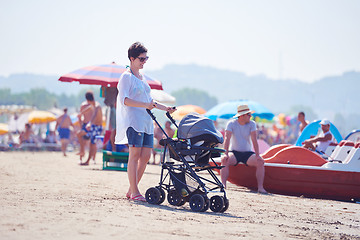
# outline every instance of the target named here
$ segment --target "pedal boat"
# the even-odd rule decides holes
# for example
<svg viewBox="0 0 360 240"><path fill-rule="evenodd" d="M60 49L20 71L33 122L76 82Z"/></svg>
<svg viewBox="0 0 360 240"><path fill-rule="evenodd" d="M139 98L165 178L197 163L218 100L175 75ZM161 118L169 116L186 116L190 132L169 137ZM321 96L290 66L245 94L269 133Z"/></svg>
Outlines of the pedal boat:
<svg viewBox="0 0 360 240"><path fill-rule="evenodd" d="M270 193L294 196L302 196L306 197L348 201L360 201L360 143L355 144L348 141L341 141L333 150L327 161L318 154L304 148L296 146L283 144L272 147L262 155L265 161L265 171L264 188ZM243 186L253 190L257 190L257 186L254 167L249 167L243 164L230 167L228 181L239 186Z"/></svg>

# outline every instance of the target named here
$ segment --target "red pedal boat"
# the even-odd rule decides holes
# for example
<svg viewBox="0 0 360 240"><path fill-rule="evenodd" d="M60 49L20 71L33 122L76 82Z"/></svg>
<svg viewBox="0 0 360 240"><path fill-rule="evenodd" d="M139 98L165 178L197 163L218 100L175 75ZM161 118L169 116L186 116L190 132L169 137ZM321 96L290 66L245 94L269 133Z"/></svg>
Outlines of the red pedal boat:
<svg viewBox="0 0 360 240"><path fill-rule="evenodd" d="M317 154L304 148L285 144L274 146L262 155L265 161L265 176L264 185L265 189L271 193L295 196L301 196L336 200L355 201L360 201L360 143L355 144L348 141L343 141L337 145L327 161ZM249 167L243 164L237 164L239 165L230 167L228 182L255 190L257 189L255 174L255 168Z"/></svg>

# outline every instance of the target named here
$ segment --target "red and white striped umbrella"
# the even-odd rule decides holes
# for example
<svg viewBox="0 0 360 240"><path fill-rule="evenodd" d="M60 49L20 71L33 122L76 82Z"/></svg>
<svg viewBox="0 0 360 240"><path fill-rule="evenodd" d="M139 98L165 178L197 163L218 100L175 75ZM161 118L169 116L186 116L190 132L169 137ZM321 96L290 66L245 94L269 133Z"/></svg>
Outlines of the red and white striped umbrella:
<svg viewBox="0 0 360 240"><path fill-rule="evenodd" d="M118 65L113 62L112 64L98 65L81 68L60 77L58 81L67 82L71 82L76 81L82 84L100 85L108 87L116 87L120 77L123 72L127 70L125 66ZM144 75L151 89L163 90L161 82L153 79L145 75Z"/></svg>

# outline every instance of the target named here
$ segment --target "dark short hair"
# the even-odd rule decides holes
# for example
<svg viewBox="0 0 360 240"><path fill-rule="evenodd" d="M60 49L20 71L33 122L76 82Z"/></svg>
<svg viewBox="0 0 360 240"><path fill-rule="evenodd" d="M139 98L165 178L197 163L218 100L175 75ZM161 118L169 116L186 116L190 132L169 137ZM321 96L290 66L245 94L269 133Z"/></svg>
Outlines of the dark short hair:
<svg viewBox="0 0 360 240"><path fill-rule="evenodd" d="M305 118L305 114L302 110L301 112L297 113L304 116Z"/></svg>
<svg viewBox="0 0 360 240"><path fill-rule="evenodd" d="M89 91L87 92L86 92L85 96L86 100L90 101L94 101L94 97L93 92Z"/></svg>
<svg viewBox="0 0 360 240"><path fill-rule="evenodd" d="M147 53L147 50L143 44L139 42L136 42L132 44L128 50L128 57L130 61L131 59L131 57L136 58L141 54L143 53Z"/></svg>
<svg viewBox="0 0 360 240"><path fill-rule="evenodd" d="M68 111L68 108L65 107L63 110L65 113Z"/></svg>

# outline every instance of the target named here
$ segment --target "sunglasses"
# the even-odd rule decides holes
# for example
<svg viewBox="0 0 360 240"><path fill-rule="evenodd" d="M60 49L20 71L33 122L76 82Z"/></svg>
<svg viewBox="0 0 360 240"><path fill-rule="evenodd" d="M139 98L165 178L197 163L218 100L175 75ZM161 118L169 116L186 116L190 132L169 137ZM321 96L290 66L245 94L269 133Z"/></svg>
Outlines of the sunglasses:
<svg viewBox="0 0 360 240"><path fill-rule="evenodd" d="M140 61L141 62L147 61L149 58L149 56L145 56L147 57L137 57Z"/></svg>

